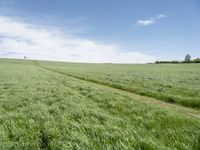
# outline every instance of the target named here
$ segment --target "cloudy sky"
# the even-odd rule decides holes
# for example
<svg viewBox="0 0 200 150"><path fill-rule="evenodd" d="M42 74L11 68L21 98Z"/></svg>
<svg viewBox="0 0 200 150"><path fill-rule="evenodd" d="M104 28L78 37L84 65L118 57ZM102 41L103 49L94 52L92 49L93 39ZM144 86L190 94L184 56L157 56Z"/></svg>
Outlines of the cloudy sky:
<svg viewBox="0 0 200 150"><path fill-rule="evenodd" d="M196 0L116 0L42 0L0 0L0 57L15 58L22 58L25 56L31 59L54 60L76 62L99 62L128 63L141 63L152 62L156 60L181 60L188 52L193 58L200 57L200 2Z"/></svg>

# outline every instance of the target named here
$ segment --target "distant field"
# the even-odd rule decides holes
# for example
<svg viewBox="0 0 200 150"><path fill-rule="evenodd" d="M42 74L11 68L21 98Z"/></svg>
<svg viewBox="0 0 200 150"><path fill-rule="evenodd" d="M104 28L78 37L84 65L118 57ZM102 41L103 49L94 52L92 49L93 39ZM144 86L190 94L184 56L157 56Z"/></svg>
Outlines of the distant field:
<svg viewBox="0 0 200 150"><path fill-rule="evenodd" d="M99 83L126 90L134 92L138 94L152 97L161 100L172 103L177 103L185 106L192 107L200 108L200 64L160 64L130 65L126 65L104 64L83 64L63 63L59 63L43 62L42 65L58 70L73 76Z"/></svg>
<svg viewBox="0 0 200 150"><path fill-rule="evenodd" d="M0 59L0 150L16 149L21 150L29 150L50 149L55 150L78 149L115 149L156 150L200 150L200 92L200 65L142 65L82 64L18 60ZM164 102L159 100L167 101L171 103ZM190 108L191 107L196 107L196 109ZM183 105L176 105L178 103ZM147 97L141 96L146 95ZM184 105L189 107L181 106Z"/></svg>

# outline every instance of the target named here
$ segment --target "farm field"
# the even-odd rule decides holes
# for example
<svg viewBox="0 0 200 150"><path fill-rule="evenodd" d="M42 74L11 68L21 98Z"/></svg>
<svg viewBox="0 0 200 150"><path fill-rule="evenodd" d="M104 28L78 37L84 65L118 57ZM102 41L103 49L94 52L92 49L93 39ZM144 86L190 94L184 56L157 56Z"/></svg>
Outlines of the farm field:
<svg viewBox="0 0 200 150"><path fill-rule="evenodd" d="M131 65L101 64L84 64L68 63L42 62L41 65L57 70L69 75L86 80L102 84L132 92L161 100L172 103L177 103L189 107L200 108L200 64L159 64Z"/></svg>
<svg viewBox="0 0 200 150"><path fill-rule="evenodd" d="M118 149L155 150L159 149L164 150L200 150L200 101L200 65L193 64L187 65L155 65L151 64L143 65L124 65L102 64L83 64L35 61L7 59L0 59L0 149L5 150L10 149L29 150L50 149L54 150L77 149Z"/></svg>

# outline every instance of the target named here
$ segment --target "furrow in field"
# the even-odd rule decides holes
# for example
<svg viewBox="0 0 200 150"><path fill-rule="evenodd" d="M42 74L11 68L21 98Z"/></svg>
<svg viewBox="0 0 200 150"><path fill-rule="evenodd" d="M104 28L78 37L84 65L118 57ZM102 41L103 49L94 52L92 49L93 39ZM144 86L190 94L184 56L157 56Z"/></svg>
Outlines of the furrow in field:
<svg viewBox="0 0 200 150"><path fill-rule="evenodd" d="M185 107L181 105L168 103L157 99L152 98L145 96L140 95L132 92L120 89L106 85L95 82L94 81L86 80L80 77L74 76L70 74L65 73L61 71L44 66L42 66L38 65L35 61L35 65L36 65L41 68L57 73L58 73L71 78L84 82L87 82L87 84L91 85L91 86L99 88L112 92L127 96L131 97L135 97L133 98L136 99L140 102L147 104L158 106L164 109L175 111L188 116L192 116L196 118L200 119L200 112L199 110L186 107Z"/></svg>

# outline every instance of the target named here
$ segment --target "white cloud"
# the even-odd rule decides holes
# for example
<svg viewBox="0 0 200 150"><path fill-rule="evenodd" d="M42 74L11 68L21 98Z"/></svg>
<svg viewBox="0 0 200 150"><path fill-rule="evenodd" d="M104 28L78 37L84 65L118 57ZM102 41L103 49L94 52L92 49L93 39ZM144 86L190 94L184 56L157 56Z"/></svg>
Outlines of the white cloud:
<svg viewBox="0 0 200 150"><path fill-rule="evenodd" d="M71 34L63 33L59 28L55 28L38 25L31 24L15 18L10 17L0 16L0 57L4 57L23 58L24 55L31 59L54 60L76 62L96 62L100 63L104 62L119 63L141 63L152 62L156 60L153 56L146 55L140 52L125 52L121 50L118 46L111 44L102 44L95 41L76 37Z"/></svg>
<svg viewBox="0 0 200 150"><path fill-rule="evenodd" d="M168 16L161 14L157 15L156 17L147 19L145 20L138 20L136 24L140 26L148 26L156 23L158 19L159 20L163 18L166 18Z"/></svg>
<svg viewBox="0 0 200 150"><path fill-rule="evenodd" d="M146 26L151 25L155 23L153 20L139 20L138 19L137 24L141 26Z"/></svg>

